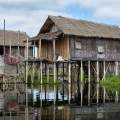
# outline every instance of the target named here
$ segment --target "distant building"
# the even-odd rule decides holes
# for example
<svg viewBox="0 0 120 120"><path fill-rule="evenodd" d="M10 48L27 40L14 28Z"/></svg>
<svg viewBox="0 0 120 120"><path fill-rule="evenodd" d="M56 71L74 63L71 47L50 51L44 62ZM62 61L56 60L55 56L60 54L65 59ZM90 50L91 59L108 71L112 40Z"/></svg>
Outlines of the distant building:
<svg viewBox="0 0 120 120"><path fill-rule="evenodd" d="M18 56L19 53L19 55L24 57L25 53L24 51L25 49L25 45L24 41L29 37L25 32L21 32L6 30L5 33L5 43L4 40L4 30L0 30L0 55L3 55L4 53L4 45L5 47L5 53L6 55L10 54L10 51L11 53L11 55L16 56ZM11 51L10 50L11 48Z"/></svg>
<svg viewBox="0 0 120 120"><path fill-rule="evenodd" d="M17 63L19 63L23 58L24 60L25 54L25 43L24 41L28 38L30 37L24 32L20 32L8 30L5 30L5 33L4 30L0 30L0 66L1 70L0 68L0 73L3 73L3 68L5 68L5 73L15 73L17 72L16 67Z"/></svg>

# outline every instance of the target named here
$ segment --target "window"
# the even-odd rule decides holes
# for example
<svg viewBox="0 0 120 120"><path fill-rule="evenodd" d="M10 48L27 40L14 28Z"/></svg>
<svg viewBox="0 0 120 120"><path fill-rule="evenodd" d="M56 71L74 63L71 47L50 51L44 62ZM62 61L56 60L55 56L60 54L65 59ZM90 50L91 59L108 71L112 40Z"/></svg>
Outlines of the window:
<svg viewBox="0 0 120 120"><path fill-rule="evenodd" d="M82 49L82 46L80 41L76 40L75 43L75 48L78 49Z"/></svg>
<svg viewBox="0 0 120 120"><path fill-rule="evenodd" d="M102 46L98 46L98 52L99 54L103 54L104 52L104 47Z"/></svg>

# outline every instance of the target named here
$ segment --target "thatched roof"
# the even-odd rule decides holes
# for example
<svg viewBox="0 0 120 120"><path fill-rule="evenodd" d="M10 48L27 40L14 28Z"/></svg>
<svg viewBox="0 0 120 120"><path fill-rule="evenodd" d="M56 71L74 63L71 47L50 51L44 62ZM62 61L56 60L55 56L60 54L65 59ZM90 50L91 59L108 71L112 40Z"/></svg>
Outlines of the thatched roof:
<svg viewBox="0 0 120 120"><path fill-rule="evenodd" d="M41 29L38 35L41 33L43 33L48 29L54 24L57 26L59 30L61 30L64 34L71 35L86 37L94 37L105 38L120 39L120 28L116 26L108 25L104 24L100 24L96 23L83 20L77 20L69 18L67 18L59 16L49 16Z"/></svg>
<svg viewBox="0 0 120 120"><path fill-rule="evenodd" d="M5 45L8 46L10 45L10 41L11 41L11 45L14 46L18 46L18 42L19 43L20 46L24 46L24 41L25 41L27 37L29 37L25 32L21 32L20 31L19 36L17 31L6 30L5 33ZM0 30L0 45L4 45L4 30ZM20 40L18 41L18 35Z"/></svg>

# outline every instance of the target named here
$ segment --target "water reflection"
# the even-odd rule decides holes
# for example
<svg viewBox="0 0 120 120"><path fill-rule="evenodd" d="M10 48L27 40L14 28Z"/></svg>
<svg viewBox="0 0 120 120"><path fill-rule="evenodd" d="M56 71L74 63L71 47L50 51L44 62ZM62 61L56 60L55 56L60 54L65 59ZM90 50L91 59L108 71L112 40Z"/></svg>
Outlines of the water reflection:
<svg viewBox="0 0 120 120"><path fill-rule="evenodd" d="M56 120L119 120L120 118L120 104L105 104L104 106L102 105L98 107L98 106L85 107L73 106L56 106L55 111ZM44 107L42 111L42 120L53 120L54 116L54 114L52 112L54 108L53 106L48 106L50 107Z"/></svg>
<svg viewBox="0 0 120 120"><path fill-rule="evenodd" d="M44 102L47 98L47 101L54 101L52 100L56 99L54 95L54 91L52 91L52 90L45 93L45 91L43 92L38 92L40 91L36 89L36 90L33 91L33 94L34 102L37 102L38 98L37 100L38 95L40 100L42 99ZM62 101L63 100L63 96L60 90L59 92L58 90L57 95L57 99L58 101ZM67 100L68 98L68 96L66 95L64 95L64 100Z"/></svg>

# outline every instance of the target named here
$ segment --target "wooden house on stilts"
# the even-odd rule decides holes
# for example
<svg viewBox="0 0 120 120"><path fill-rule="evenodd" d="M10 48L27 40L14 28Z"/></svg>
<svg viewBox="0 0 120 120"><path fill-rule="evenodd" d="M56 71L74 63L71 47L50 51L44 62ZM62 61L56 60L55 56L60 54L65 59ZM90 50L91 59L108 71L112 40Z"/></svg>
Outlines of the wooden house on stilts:
<svg viewBox="0 0 120 120"><path fill-rule="evenodd" d="M67 62L68 64L68 82L71 83L75 81L78 83L77 89L78 93L78 96L80 96L80 103L82 107L84 101L87 99L87 101L89 105L91 101L94 96L96 98L96 102L97 104L101 101L106 102L106 100L108 100L105 89L101 90L99 82L105 78L108 74L114 74L118 75L120 72L120 28L116 26L113 26L102 24L81 20L77 20L69 18L67 18L59 16L48 16L48 17L44 24L37 35L29 40L38 48L38 57L40 60L44 60L53 61L55 65L54 66L54 70L58 61ZM115 101L118 102L119 100L119 94L117 90L114 96L115 96ZM69 99L71 98L73 93L71 92L70 92L72 88L75 88L70 85L69 85ZM76 68L76 72L72 72L75 70ZM76 75L77 73L77 77L74 77ZM56 72L55 70L54 73Z"/></svg>

